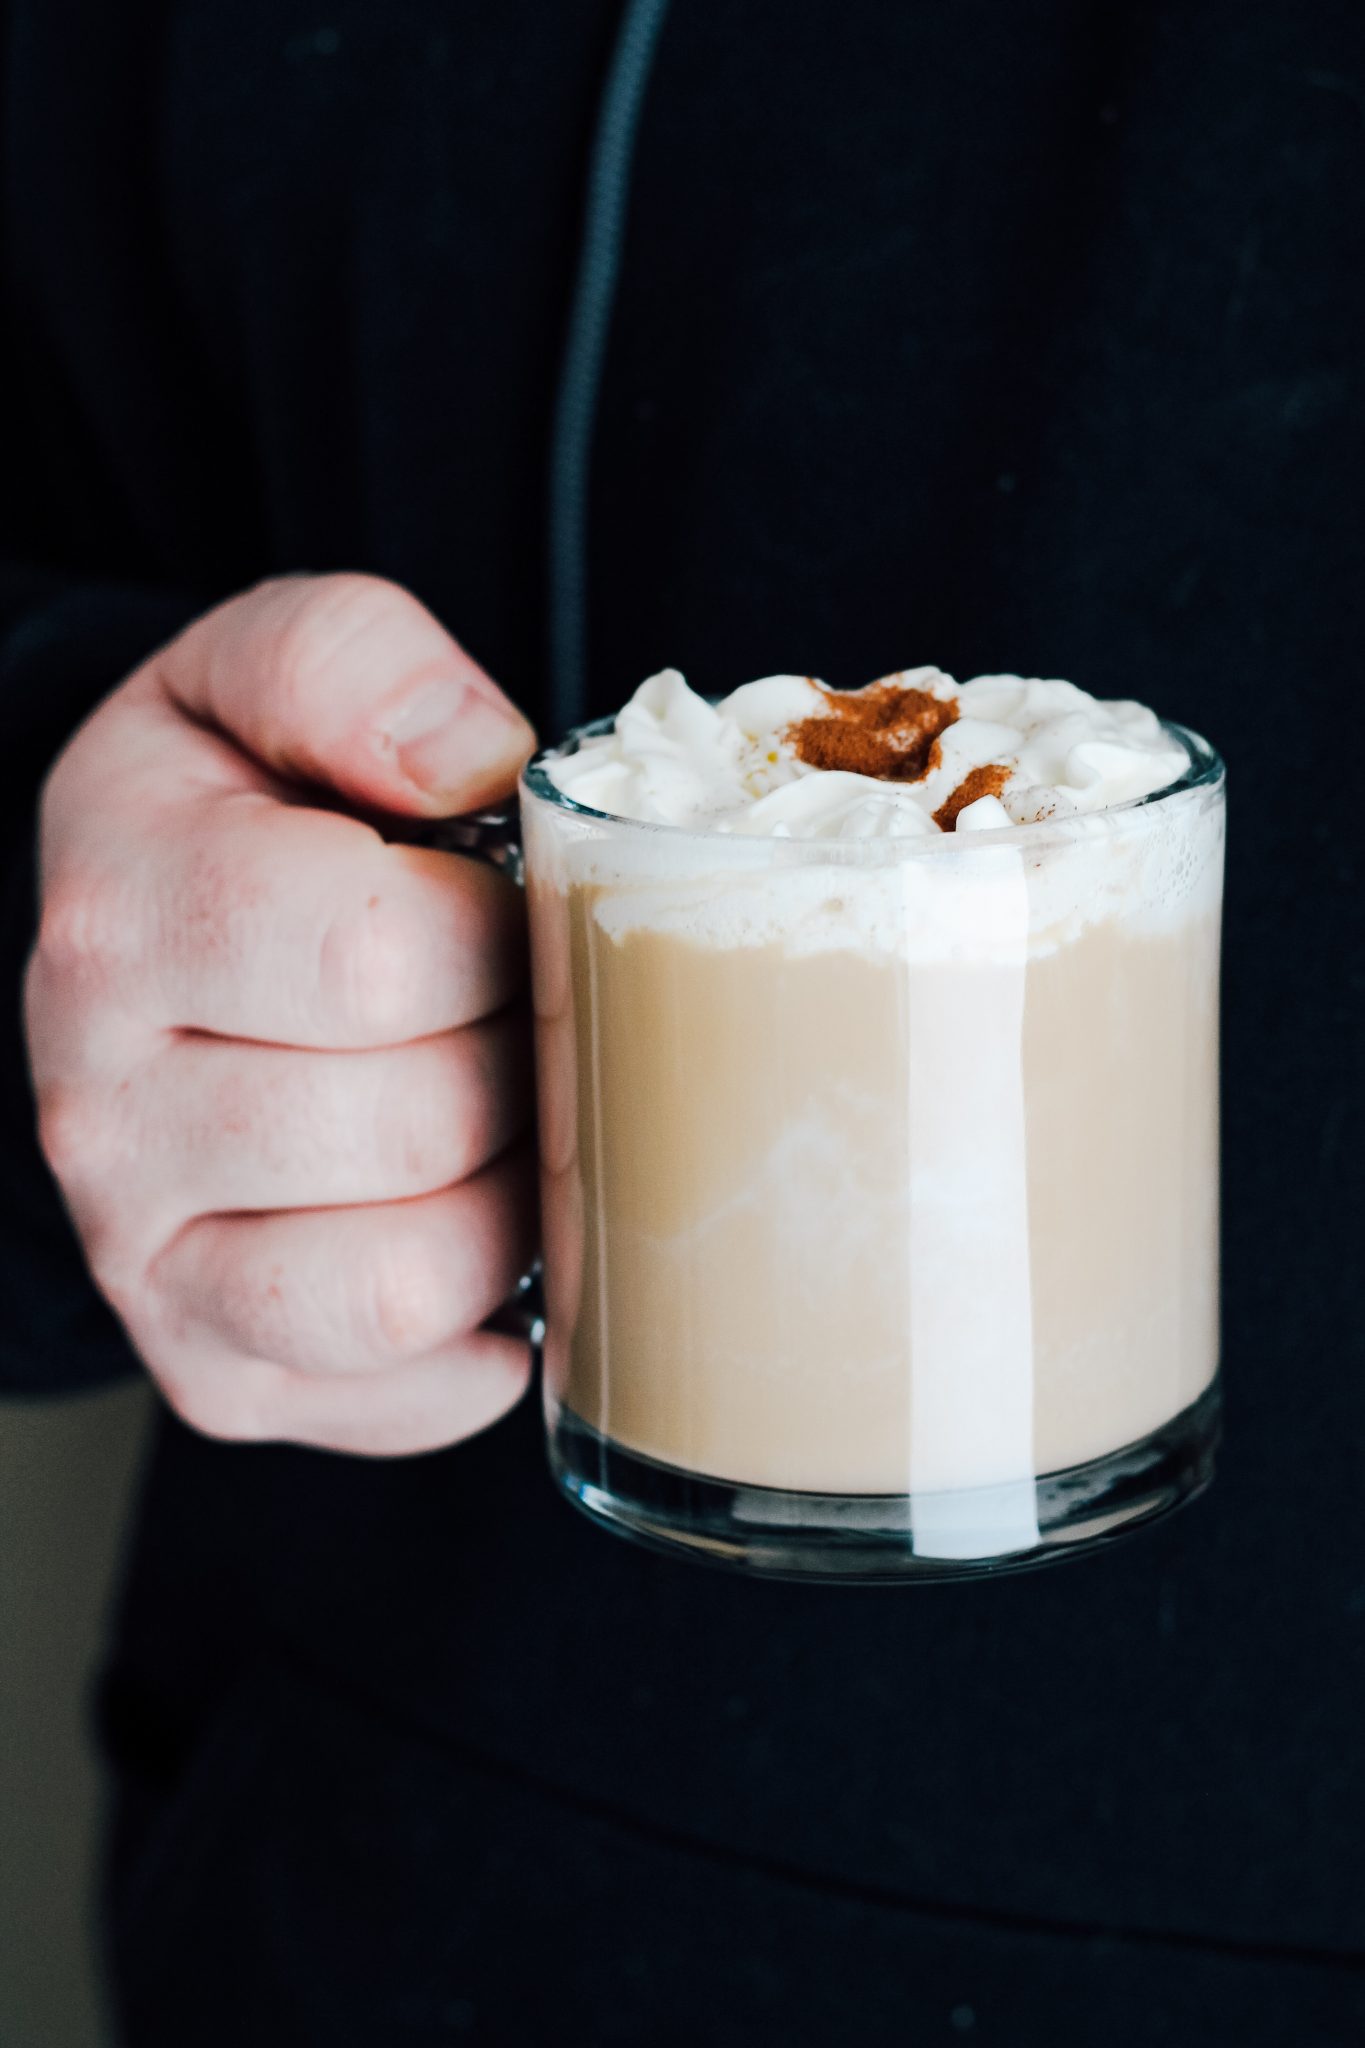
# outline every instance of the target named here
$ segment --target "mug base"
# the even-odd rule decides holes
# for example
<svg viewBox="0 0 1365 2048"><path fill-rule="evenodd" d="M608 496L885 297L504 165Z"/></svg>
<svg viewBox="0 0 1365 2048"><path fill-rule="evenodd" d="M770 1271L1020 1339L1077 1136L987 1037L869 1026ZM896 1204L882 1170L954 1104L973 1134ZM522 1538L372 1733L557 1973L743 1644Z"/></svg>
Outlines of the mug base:
<svg viewBox="0 0 1365 2048"><path fill-rule="evenodd" d="M1105 1545L1154 1522L1203 1491L1212 1478L1220 1431L1220 1392L1217 1378L1197 1401L1138 1442L1091 1461L1014 1485L929 1494L826 1495L733 1483L676 1469L621 1446L561 1407L549 1414L550 1467L562 1493L592 1521L650 1549L754 1575L785 1580L884 1583L992 1576L1062 1561Z"/></svg>

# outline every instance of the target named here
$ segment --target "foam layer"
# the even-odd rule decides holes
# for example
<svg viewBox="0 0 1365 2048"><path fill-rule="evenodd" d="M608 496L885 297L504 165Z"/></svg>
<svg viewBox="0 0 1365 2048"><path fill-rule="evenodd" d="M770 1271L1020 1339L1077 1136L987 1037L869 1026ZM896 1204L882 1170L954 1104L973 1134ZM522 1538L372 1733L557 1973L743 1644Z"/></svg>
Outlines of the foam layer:
<svg viewBox="0 0 1365 2048"><path fill-rule="evenodd" d="M677 670L666 670L643 683L606 733L547 765L555 785L583 805L623 818L731 835L809 839L937 836L954 794L970 788L972 773L992 769L994 789L956 814L956 830L973 832L1092 813L1154 793L1181 777L1189 759L1149 708L1132 702L1099 700L1069 682L986 675L964 684L929 666L882 679L861 692L831 692L813 678L777 675L744 685L714 706L691 690ZM921 763L889 741L884 775L814 764L803 756L802 737L828 718L835 730L850 716L906 697L942 708L949 719Z"/></svg>
<svg viewBox="0 0 1365 2048"><path fill-rule="evenodd" d="M1195 788L1156 805L1074 818L1024 838L935 834L922 840L800 846L748 838L624 832L544 806L528 805L523 816L534 869L547 885L591 890L594 922L611 939L648 929L701 945L730 948L778 944L796 954L849 950L884 960L1001 964L1047 953L1095 924L1120 916L1135 929L1163 932L1194 916L1216 916L1221 890L1224 812L1216 792Z"/></svg>
<svg viewBox="0 0 1365 2048"><path fill-rule="evenodd" d="M526 824L543 878L593 890L593 920L612 939L646 928L709 947L780 945L797 954L849 950L885 960L1001 964L1044 954L1111 917L1157 933L1196 915L1216 916L1222 886L1222 796L1209 788L1180 790L1158 805L1133 800L1181 778L1190 759L1151 712L1134 703L1102 703L1065 683L984 676L960 688L936 670L917 670L896 681L965 707L938 739L939 758L919 785L811 767L798 759L789 734L829 694L809 678L774 677L744 686L718 707L699 698L673 670L651 679L618 717L615 731L545 764L555 785L591 810L681 830L621 833L602 820L528 806ZM974 768L1004 763L1007 735L1012 749L1005 787L960 809L952 831L941 830L931 814Z"/></svg>

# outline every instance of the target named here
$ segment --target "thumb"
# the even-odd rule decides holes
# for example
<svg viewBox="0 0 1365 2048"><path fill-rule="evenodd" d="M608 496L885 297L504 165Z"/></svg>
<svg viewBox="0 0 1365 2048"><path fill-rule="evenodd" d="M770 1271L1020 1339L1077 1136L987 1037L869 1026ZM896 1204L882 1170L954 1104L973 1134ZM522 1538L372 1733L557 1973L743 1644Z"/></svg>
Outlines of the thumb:
<svg viewBox="0 0 1365 2048"><path fill-rule="evenodd" d="M406 815L449 816L506 798L536 742L532 727L413 594L383 579L359 574L281 577L257 586L204 615L155 659L159 679L181 710L221 730L264 765L286 776L323 784L361 805Z"/></svg>

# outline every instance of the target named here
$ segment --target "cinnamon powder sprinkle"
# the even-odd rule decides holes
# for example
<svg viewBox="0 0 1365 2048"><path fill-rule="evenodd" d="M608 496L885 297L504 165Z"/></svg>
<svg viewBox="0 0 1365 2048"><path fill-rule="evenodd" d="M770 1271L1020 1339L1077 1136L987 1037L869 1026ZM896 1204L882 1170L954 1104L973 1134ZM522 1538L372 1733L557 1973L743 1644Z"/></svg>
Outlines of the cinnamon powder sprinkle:
<svg viewBox="0 0 1365 2048"><path fill-rule="evenodd" d="M933 815L934 822L945 832L955 830L957 816L965 807L986 796L1000 796L1009 780L1011 769L1007 766L992 764L973 768Z"/></svg>
<svg viewBox="0 0 1365 2048"><path fill-rule="evenodd" d="M826 691L827 710L795 723L788 736L799 760L812 767L849 772L897 783L922 781L940 761L939 735L959 717L959 703L885 679L853 692Z"/></svg>

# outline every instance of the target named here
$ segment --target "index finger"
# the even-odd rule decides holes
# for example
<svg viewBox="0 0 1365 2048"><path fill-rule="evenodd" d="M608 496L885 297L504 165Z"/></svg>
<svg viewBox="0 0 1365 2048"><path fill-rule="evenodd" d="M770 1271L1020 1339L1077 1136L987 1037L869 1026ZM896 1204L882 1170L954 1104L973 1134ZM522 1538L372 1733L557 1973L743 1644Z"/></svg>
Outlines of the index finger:
<svg viewBox="0 0 1365 2048"><path fill-rule="evenodd" d="M266 793L239 792L205 802L190 824L182 812L169 844L166 818L153 818L141 843L125 849L118 875L118 943L99 963L107 994L157 1025L318 1050L369 1049L420 1038L475 1022L501 1008L518 992L525 975L524 919L520 891L493 868L462 856L385 842L373 828L345 815L280 804ZM61 877L49 891L60 907Z"/></svg>

